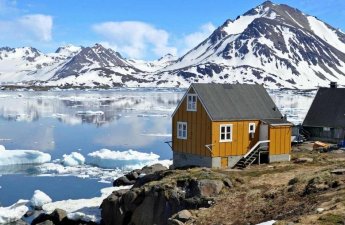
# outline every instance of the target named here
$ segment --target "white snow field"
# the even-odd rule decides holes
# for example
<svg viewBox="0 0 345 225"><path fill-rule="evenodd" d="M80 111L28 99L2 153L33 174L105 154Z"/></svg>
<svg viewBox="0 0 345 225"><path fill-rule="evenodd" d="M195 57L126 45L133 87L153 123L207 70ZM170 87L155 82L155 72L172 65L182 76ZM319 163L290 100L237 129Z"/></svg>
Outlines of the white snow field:
<svg viewBox="0 0 345 225"><path fill-rule="evenodd" d="M12 165L33 164L41 164L46 163L51 161L51 157L50 154L34 150L6 150L4 146L0 146L0 166Z"/></svg>
<svg viewBox="0 0 345 225"><path fill-rule="evenodd" d="M29 202L26 200L18 200L16 203L8 207L0 207L0 224L5 224L18 221L19 220L20 220L29 209L26 205Z"/></svg>
<svg viewBox="0 0 345 225"><path fill-rule="evenodd" d="M30 201L30 204L33 208L38 209L42 209L42 206L48 203L52 202L52 200L48 195L43 192L39 190L35 190L35 191Z"/></svg>
<svg viewBox="0 0 345 225"><path fill-rule="evenodd" d="M81 154L77 152L72 152L72 153L68 155L66 154L63 155L62 164L65 166L72 166L83 165L85 162L85 157Z"/></svg>
<svg viewBox="0 0 345 225"><path fill-rule="evenodd" d="M123 186L119 187L112 187L101 189L101 195L102 196L88 199L78 199L74 200L70 199L68 200L58 201L46 204L43 206L43 210L47 213L51 213L57 208L65 210L68 214L67 213L67 217L72 220L80 220L88 222L92 221L98 223L100 222L101 216L101 212L99 207L104 199L112 193L113 191L125 189L129 189L133 186Z"/></svg>

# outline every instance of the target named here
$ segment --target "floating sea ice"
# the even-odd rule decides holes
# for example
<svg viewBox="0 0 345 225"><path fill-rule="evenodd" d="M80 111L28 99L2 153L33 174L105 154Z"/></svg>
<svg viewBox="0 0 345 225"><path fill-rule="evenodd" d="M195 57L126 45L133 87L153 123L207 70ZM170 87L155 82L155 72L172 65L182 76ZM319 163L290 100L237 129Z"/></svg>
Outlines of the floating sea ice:
<svg viewBox="0 0 345 225"><path fill-rule="evenodd" d="M77 113L75 114L80 115L104 115L104 112L102 111L93 111L89 110L87 111L77 111Z"/></svg>
<svg viewBox="0 0 345 225"><path fill-rule="evenodd" d="M72 220L80 220L88 222L92 221L93 222L99 223L101 219L101 211L99 207L104 199L114 191L124 189L129 189L133 186L122 186L120 187L113 187L105 188L101 190L101 197L97 197L89 199L66 200L49 203L44 205L43 210L48 214L52 212L57 208L65 210L67 213L67 217Z"/></svg>
<svg viewBox="0 0 345 225"><path fill-rule="evenodd" d="M87 163L98 166L104 168L123 168L130 167L134 165L151 164L157 163L160 156L151 152L152 153L145 153L136 151L131 149L126 151L114 151L107 149L101 149L101 150L90 153L88 155Z"/></svg>
<svg viewBox="0 0 345 225"><path fill-rule="evenodd" d="M64 154L63 156L62 163L64 166L74 166L83 165L85 162L85 157L81 154L77 152L72 152L72 153L68 155Z"/></svg>
<svg viewBox="0 0 345 225"><path fill-rule="evenodd" d="M13 165L32 164L41 164L45 163L50 162L51 158L50 154L34 150L6 150L1 144L0 149L1 152L0 157L0 166L9 165Z"/></svg>
<svg viewBox="0 0 345 225"><path fill-rule="evenodd" d="M42 206L48 203L52 202L52 200L48 195L43 192L39 190L35 190L34 194L31 199L30 202L31 206L36 209L42 209Z"/></svg>
<svg viewBox="0 0 345 225"><path fill-rule="evenodd" d="M0 224L5 224L18 221L19 220L23 217L25 213L29 210L27 206L25 205L29 202L26 200L19 200L18 202L8 207L0 207Z"/></svg>

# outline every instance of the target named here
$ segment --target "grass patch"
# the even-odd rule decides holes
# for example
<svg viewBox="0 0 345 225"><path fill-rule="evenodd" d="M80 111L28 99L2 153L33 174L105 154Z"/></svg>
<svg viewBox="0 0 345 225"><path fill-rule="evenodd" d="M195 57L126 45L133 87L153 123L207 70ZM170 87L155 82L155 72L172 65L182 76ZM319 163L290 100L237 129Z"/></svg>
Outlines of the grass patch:
<svg viewBox="0 0 345 225"><path fill-rule="evenodd" d="M322 216L317 220L319 220L321 225L329 225L344 224L345 220L345 217L341 215L333 214L327 214Z"/></svg>

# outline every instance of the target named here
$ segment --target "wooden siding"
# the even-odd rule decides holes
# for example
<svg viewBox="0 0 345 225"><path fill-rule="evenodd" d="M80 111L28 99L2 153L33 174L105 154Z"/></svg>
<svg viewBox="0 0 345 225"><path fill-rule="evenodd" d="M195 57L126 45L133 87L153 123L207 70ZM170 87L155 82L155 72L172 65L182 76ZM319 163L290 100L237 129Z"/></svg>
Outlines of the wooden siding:
<svg viewBox="0 0 345 225"><path fill-rule="evenodd" d="M211 156L210 151L204 146L211 143L211 121L206 111L203 107L198 98L197 101L197 111L195 112L187 111L187 98L184 98L172 119L172 139L173 141L172 145L173 151L181 152L184 153L195 154L203 156ZM177 122L187 122L187 139L185 140L177 138ZM194 90L191 88L189 93L194 93Z"/></svg>
<svg viewBox="0 0 345 225"><path fill-rule="evenodd" d="M251 147L256 144L259 139L259 121L233 121L229 122L212 122L212 145L213 143L212 150L214 157L233 156L237 156L246 154ZM220 126L225 124L232 124L232 142L220 142ZM256 128L254 138L250 140L249 127L249 123L256 123Z"/></svg>
<svg viewBox="0 0 345 225"><path fill-rule="evenodd" d="M286 154L290 154L291 150L291 127L287 126L280 126L274 127L270 126L269 129L269 137L270 141L269 148L269 154L273 155Z"/></svg>

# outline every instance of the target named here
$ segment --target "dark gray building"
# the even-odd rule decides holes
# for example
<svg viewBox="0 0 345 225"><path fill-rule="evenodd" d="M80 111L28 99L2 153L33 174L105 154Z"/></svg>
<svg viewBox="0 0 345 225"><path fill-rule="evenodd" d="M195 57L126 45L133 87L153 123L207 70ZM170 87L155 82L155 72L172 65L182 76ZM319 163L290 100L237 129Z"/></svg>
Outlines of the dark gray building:
<svg viewBox="0 0 345 225"><path fill-rule="evenodd" d="M309 132L310 138L312 140L317 140L338 143L344 140L345 136L345 88L337 88L336 83L332 82L329 88L319 88L319 89L303 123L303 129Z"/></svg>

